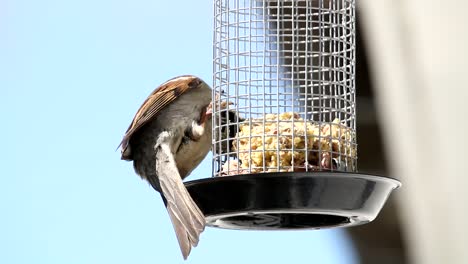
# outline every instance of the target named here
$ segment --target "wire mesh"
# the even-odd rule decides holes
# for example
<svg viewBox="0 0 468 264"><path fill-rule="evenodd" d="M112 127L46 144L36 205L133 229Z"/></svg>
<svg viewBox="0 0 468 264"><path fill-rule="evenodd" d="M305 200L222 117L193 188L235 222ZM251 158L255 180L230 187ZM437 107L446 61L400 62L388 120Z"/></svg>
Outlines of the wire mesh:
<svg viewBox="0 0 468 264"><path fill-rule="evenodd" d="M213 127L213 176L219 176L266 172L319 171L356 171L357 163L355 104L355 0L214 0L214 43L213 78L214 82Z"/></svg>

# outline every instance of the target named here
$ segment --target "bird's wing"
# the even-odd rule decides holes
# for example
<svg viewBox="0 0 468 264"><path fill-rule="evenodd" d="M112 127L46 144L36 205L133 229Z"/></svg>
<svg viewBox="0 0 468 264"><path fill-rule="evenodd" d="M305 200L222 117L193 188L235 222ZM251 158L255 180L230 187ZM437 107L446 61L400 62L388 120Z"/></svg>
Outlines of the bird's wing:
<svg viewBox="0 0 468 264"><path fill-rule="evenodd" d="M156 145L156 169L162 193L167 202L166 206L178 240L184 259L188 257L192 247L197 246L201 232L203 232L205 225L205 217L191 197L184 185L177 168L175 160L170 147L170 140L174 137L167 132L162 132L159 136Z"/></svg>
<svg viewBox="0 0 468 264"><path fill-rule="evenodd" d="M154 90L143 103L135 115L132 122L128 128L119 146L122 146L122 159L131 160L131 154L126 152L131 137L141 128L159 113L165 107L176 99L181 95L190 90L199 86L203 81L195 76L186 75L182 76L176 77L164 83Z"/></svg>

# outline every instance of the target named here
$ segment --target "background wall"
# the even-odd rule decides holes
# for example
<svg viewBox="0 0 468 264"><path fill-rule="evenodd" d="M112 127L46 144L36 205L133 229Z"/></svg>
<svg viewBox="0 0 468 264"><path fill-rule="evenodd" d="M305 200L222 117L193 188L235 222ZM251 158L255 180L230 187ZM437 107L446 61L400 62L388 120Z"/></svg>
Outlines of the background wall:
<svg viewBox="0 0 468 264"><path fill-rule="evenodd" d="M463 11L468 7L467 3L460 1L446 1L442 4L437 1L428 1L416 0L409 1L361 0L358 5L362 21L362 30L369 57L369 71L372 81L385 150L389 163L389 175L401 179L404 185L395 197L397 201L394 214L385 215L381 221L394 222L400 221L400 229L405 243L401 252L396 248L396 253L402 255L408 254L408 262L413 263L468 263L468 254L466 250L468 230L464 222L468 215L466 203L468 198L465 188L468 184L464 167L466 156L465 150L468 146L465 136L468 132L466 124L463 120L467 113L465 104L468 96L465 80L467 73L467 32L461 29L468 21ZM382 236L380 240L386 240L388 236Z"/></svg>

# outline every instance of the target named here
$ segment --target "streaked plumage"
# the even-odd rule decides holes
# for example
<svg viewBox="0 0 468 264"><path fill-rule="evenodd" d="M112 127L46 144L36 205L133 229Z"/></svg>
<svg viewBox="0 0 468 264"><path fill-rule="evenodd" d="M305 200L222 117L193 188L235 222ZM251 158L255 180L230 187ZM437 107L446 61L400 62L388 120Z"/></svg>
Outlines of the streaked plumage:
<svg viewBox="0 0 468 264"><path fill-rule="evenodd" d="M122 149L122 159L132 161L137 174L148 181L162 196L174 227L184 259L188 257L191 247L198 244L200 233L204 230L205 222L203 214L190 196L182 181L203 159L211 148L211 88L200 79L194 76L187 75L174 78L164 83L150 94L137 112L121 143Z"/></svg>

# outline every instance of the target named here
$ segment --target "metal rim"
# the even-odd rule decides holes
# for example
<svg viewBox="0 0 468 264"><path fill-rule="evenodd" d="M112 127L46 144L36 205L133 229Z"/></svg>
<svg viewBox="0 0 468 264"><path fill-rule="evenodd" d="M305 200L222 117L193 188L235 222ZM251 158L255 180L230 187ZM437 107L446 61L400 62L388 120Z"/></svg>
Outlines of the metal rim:
<svg viewBox="0 0 468 264"><path fill-rule="evenodd" d="M209 181L210 182L223 181L227 179L231 179L232 180L237 179L241 179L246 177L253 178L251 177L265 178L280 177L284 177L284 175L297 175L301 174L307 175L313 177L343 177L366 178L364 179L371 178L377 181L388 181L395 184L395 189L399 189L402 185L401 181L395 178L387 176L356 172L326 171L313 171L309 172L288 172L268 173L246 174L229 176L215 177L205 178L194 180L184 182L186 186L189 186L202 183Z"/></svg>

